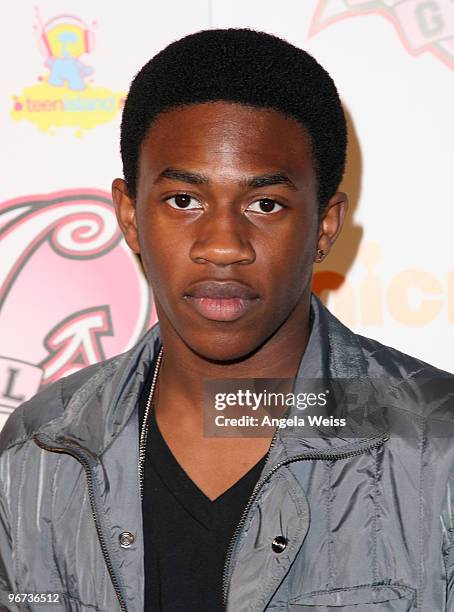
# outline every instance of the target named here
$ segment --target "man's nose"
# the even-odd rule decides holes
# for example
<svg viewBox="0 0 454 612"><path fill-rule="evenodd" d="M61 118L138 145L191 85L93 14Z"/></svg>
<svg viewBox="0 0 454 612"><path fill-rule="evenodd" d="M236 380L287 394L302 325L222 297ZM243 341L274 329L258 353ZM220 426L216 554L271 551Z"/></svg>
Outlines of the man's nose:
<svg viewBox="0 0 454 612"><path fill-rule="evenodd" d="M196 263L210 263L220 266L227 266L235 264L249 264L255 262L256 254L250 240L250 232L248 226L249 222L243 215L236 211L225 211L221 212L214 212L199 220L197 224L197 234L190 252L191 259Z"/></svg>

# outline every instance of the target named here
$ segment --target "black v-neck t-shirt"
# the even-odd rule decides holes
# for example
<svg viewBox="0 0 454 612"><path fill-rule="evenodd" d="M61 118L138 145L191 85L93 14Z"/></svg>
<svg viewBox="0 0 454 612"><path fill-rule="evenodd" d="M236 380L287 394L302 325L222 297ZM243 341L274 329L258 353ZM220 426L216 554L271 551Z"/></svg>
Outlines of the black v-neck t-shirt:
<svg viewBox="0 0 454 612"><path fill-rule="evenodd" d="M160 432L152 410L149 414L149 424L144 472L144 483L142 507L143 513L145 583L145 612L220 612L224 609L222 601L222 578L226 553L242 513L265 464L265 457L228 490L212 501L197 487L178 463L166 443ZM141 426L150 388L155 361L151 366L139 400L139 431Z"/></svg>

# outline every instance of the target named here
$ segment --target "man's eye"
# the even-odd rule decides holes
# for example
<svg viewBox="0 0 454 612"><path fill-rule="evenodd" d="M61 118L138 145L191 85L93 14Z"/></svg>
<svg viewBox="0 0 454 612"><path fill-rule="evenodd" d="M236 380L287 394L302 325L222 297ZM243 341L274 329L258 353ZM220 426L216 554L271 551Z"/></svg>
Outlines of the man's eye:
<svg viewBox="0 0 454 612"><path fill-rule="evenodd" d="M249 205L246 210L264 214L271 213L275 213L280 211L284 207L276 201L272 199L266 198L261 199L257 200Z"/></svg>
<svg viewBox="0 0 454 612"><path fill-rule="evenodd" d="M194 210L202 208L200 202L193 197L187 194L177 194L165 200L173 208L181 210L185 209Z"/></svg>

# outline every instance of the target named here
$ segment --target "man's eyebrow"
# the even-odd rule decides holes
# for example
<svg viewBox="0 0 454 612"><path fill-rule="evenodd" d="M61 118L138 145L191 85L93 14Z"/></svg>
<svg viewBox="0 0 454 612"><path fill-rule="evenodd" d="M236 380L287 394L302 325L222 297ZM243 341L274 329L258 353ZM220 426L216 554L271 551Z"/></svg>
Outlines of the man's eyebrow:
<svg viewBox="0 0 454 612"><path fill-rule="evenodd" d="M282 184L286 185L292 189L297 190L296 186L284 172L275 172L273 173L256 176L251 177L240 182L247 186L253 188L258 188Z"/></svg>
<svg viewBox="0 0 454 612"><path fill-rule="evenodd" d="M175 169L177 168L168 167L160 173L154 182L157 182L164 178L166 178L192 184L209 184L209 178L201 174L185 170Z"/></svg>
<svg viewBox="0 0 454 612"><path fill-rule="evenodd" d="M283 172L279 171L255 176L247 177L239 181L239 185L251 188L259 188L276 185L285 185L294 190L297 190L297 188L288 176ZM209 178L205 175L187 170L168 167L160 173L154 183L166 178L190 184L204 184L208 185L210 183Z"/></svg>

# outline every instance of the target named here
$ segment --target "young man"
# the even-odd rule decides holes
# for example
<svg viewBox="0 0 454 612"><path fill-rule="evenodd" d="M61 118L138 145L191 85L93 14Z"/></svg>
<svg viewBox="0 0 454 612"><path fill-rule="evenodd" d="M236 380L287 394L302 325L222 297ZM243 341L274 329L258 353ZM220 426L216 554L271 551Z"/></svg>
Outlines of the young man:
<svg viewBox="0 0 454 612"><path fill-rule="evenodd" d="M49 386L14 412L1 434L0 590L2 611L21 609L11 593L56 593L64 610L200 612L295 611L454 611L454 458L453 377L417 360L347 330L311 293L312 266L327 256L341 228L347 205L346 195L337 191L344 169L347 127L333 80L310 55L271 35L241 29L202 31L171 44L143 67L132 83L123 114L121 137L124 178L113 181L113 195L119 222L130 249L139 254L153 290L159 323L130 351ZM338 393L334 409L347 417L345 427L333 425L331 407L322 426L269 428L259 436L204 436L204 384L211 380L258 379L289 381L296 386L307 380L352 381L358 393ZM293 404L286 413L289 418L298 412ZM28 603L33 611L44 604Z"/></svg>

